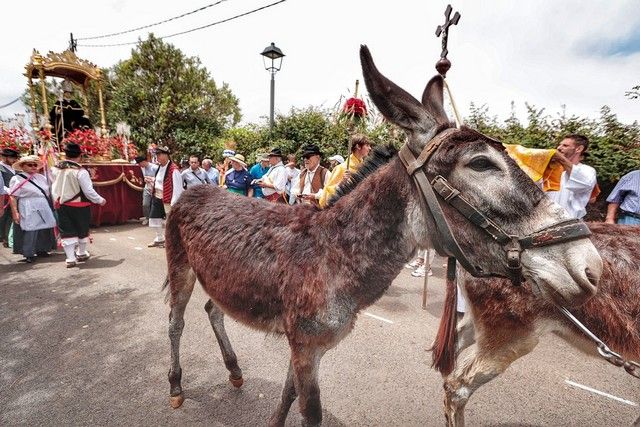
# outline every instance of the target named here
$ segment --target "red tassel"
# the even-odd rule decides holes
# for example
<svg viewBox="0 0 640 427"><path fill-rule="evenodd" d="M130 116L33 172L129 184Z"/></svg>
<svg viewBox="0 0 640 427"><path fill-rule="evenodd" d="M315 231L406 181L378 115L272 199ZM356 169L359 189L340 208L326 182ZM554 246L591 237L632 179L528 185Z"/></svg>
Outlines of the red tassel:
<svg viewBox="0 0 640 427"><path fill-rule="evenodd" d="M448 258L447 271L446 290L443 313L440 322L438 331L432 347L432 367L434 367L445 376L449 375L453 370L455 366L455 350L457 338L457 325L456 310L457 296L456 273L456 261L454 257Z"/></svg>

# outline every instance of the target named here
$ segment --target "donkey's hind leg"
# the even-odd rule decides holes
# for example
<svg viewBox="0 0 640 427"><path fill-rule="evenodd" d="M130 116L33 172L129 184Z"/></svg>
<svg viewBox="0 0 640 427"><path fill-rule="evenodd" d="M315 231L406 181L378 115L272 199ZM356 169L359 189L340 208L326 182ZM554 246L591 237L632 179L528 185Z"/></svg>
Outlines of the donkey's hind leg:
<svg viewBox="0 0 640 427"><path fill-rule="evenodd" d="M290 408L297 396L294 381L294 375L292 362L290 361L286 380L282 392L281 400L277 408L271 416L269 422L269 427L279 427L284 426Z"/></svg>
<svg viewBox="0 0 640 427"><path fill-rule="evenodd" d="M307 427L316 426L320 426L322 419L322 411L318 381L318 374L320 362L326 350L302 344L291 345L292 351L292 356L291 361L293 366L295 390L297 391L300 411L304 419L303 426Z"/></svg>
<svg viewBox="0 0 640 427"><path fill-rule="evenodd" d="M171 365L168 377L170 384L170 403L173 408L177 408L181 406L184 400L181 385L181 380L182 372L179 359L179 353L180 341L184 326L184 313L188 302L192 293L196 278L195 274L188 265L178 270L175 264L170 265L168 278L170 290L170 304L171 310L169 318L169 335L171 346Z"/></svg>
<svg viewBox="0 0 640 427"><path fill-rule="evenodd" d="M478 342L472 346L470 354L466 355L453 372L444 381L445 396L444 407L447 425L459 427L464 426L464 409L470 397L479 387L495 378L503 372L516 360L532 351L538 343L538 337L532 333L519 334L515 331L499 330L493 329L488 337L480 336Z"/></svg>
<svg viewBox="0 0 640 427"><path fill-rule="evenodd" d="M207 313L212 327L221 350L224 362L226 367L229 371L229 381L237 388L242 387L243 381L242 372L238 365L236 355L233 350L232 346L226 332L224 324L224 314L217 305L210 300L209 299L205 305L205 310Z"/></svg>

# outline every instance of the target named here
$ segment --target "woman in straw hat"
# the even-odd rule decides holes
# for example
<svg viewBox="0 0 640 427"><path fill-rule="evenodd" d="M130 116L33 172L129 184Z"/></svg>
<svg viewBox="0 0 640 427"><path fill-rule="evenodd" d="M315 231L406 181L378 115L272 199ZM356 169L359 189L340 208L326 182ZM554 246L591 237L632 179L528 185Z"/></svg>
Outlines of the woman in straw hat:
<svg viewBox="0 0 640 427"><path fill-rule="evenodd" d="M42 161L35 155L21 157L13 166L17 173L10 181L11 210L14 223L14 253L22 253L24 258L21 262L33 263L36 253L42 256L55 249L56 244L53 231L56 222L51 206L48 183L45 177L37 172L43 165Z"/></svg>
<svg viewBox="0 0 640 427"><path fill-rule="evenodd" d="M253 189L251 185L252 180L251 176L247 170L244 156L237 153L229 157L230 162L233 169L230 173L228 173L225 179L224 186L228 191L238 194L244 195L249 197L253 197Z"/></svg>

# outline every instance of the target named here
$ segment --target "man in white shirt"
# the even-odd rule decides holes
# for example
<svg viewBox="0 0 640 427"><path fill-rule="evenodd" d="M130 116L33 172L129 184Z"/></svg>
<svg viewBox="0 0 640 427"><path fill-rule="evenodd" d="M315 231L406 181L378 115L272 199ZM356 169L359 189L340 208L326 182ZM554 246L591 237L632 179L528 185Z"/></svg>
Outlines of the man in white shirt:
<svg viewBox="0 0 640 427"><path fill-rule="evenodd" d="M556 152L551 160L561 164L564 170L560 180L560 190L547 192L548 196L562 207L573 217L578 219L584 217L586 213L586 206L590 198L597 181L595 169L590 166L581 163L587 151L589 142L585 136L577 134L566 135L559 145Z"/></svg>
<svg viewBox="0 0 640 427"><path fill-rule="evenodd" d="M270 168L260 181L255 184L259 185L263 190L264 198L274 203L286 203L285 189L287 182L287 173L284 165L282 161L282 153L279 148L275 148L268 154L269 160Z"/></svg>
<svg viewBox="0 0 640 427"><path fill-rule="evenodd" d="M179 198L183 190L183 182L182 177L178 168L169 158L170 150L167 146L158 146L156 150L159 166L155 176L148 179L153 183L153 195L151 206L149 221L149 227L154 228L156 232L156 236L152 242L146 246L150 247L164 247L165 238L164 233L165 220L170 213L171 208Z"/></svg>
<svg viewBox="0 0 640 427"><path fill-rule="evenodd" d="M83 262L88 260L90 256L86 249L89 240L89 233L91 214L90 207L92 203L102 206L106 204L106 199L99 195L95 190L88 171L79 164L82 155L82 151L79 145L74 143L67 143L64 149L66 157L65 161L60 162L53 171L54 178L51 191L52 196L57 215L57 222L63 249L66 255L66 268L75 267L77 262Z"/></svg>
<svg viewBox="0 0 640 427"><path fill-rule="evenodd" d="M299 202L306 203L312 203L319 206L319 200L322 194L322 190L329 176L328 170L320 165L322 154L317 145L309 145L304 148L302 155L304 162L305 168L301 171L299 179L299 184L292 188L292 195L296 197Z"/></svg>
<svg viewBox="0 0 640 427"><path fill-rule="evenodd" d="M202 166L208 177L211 184L217 186L219 185L219 172L214 166L213 168L213 164L212 159L206 158L202 162Z"/></svg>

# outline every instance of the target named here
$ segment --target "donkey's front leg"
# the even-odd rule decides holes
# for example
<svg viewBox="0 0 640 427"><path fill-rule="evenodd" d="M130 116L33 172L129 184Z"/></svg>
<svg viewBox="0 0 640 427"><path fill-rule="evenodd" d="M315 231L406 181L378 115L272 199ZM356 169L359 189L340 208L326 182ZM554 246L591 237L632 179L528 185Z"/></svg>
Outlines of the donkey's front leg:
<svg viewBox="0 0 640 427"><path fill-rule="evenodd" d="M243 381L242 372L238 365L236 356L226 332L224 324L224 314L221 309L210 300L205 305L205 310L207 313L218 343L220 347L225 365L229 372L229 381L237 388L242 387Z"/></svg>
<svg viewBox="0 0 640 427"><path fill-rule="evenodd" d="M479 338L477 343L472 345L470 353L463 358L454 371L444 381L445 396L444 401L444 408L447 426L463 427L465 423L464 416L465 407L472 394L484 384L492 380L503 372L516 360L532 351L538 343L537 337L530 333L519 334L512 331L500 331L492 330L491 336Z"/></svg>
<svg viewBox="0 0 640 427"><path fill-rule="evenodd" d="M270 418L269 423L269 427L279 427L284 426L291 405L297 396L294 381L294 374L292 362L290 361L286 380L282 392L281 400L278 406Z"/></svg>
<svg viewBox="0 0 640 427"><path fill-rule="evenodd" d="M317 377L321 358L324 354L324 350L303 345L292 345L292 352L291 361L294 373L294 383L298 396L300 411L304 419L303 426L320 426L322 419L322 411L320 397L320 392Z"/></svg>

